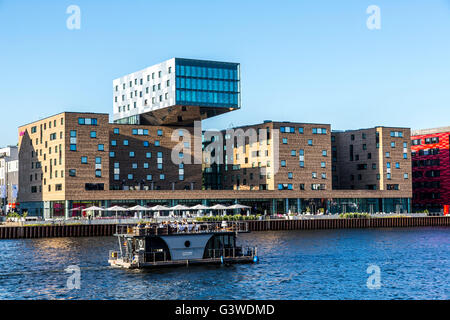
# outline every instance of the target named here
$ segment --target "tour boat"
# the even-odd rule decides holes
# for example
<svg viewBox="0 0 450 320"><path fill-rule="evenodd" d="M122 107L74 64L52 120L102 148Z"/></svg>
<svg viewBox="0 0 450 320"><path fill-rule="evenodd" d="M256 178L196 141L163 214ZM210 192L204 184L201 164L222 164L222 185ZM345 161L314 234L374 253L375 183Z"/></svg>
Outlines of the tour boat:
<svg viewBox="0 0 450 320"><path fill-rule="evenodd" d="M243 222L225 222L219 223L160 223L133 225L118 225L115 236L119 239L119 251L110 251L109 262L111 266L129 269L152 268L195 265L200 264L219 264L254 263L258 262L257 247L243 247L235 245L238 233L248 233L248 224Z"/></svg>

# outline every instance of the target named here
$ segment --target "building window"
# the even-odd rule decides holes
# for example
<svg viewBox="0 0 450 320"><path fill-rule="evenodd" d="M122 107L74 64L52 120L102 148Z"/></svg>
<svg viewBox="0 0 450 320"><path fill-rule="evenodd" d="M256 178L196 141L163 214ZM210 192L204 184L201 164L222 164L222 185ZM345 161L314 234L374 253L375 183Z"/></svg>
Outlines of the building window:
<svg viewBox="0 0 450 320"><path fill-rule="evenodd" d="M71 144L70 147L70 151L77 151L77 145L75 144Z"/></svg>
<svg viewBox="0 0 450 320"><path fill-rule="evenodd" d="M87 164L88 162L88 158L86 156L82 156L84 157L81 157L81 163L83 164Z"/></svg>
<svg viewBox="0 0 450 320"><path fill-rule="evenodd" d="M136 157L135 156L135 152L131 151L129 153L129 157L132 158Z"/></svg>
<svg viewBox="0 0 450 320"><path fill-rule="evenodd" d="M133 174L128 174L127 178L128 176L128 180L133 180Z"/></svg>
<svg viewBox="0 0 450 320"><path fill-rule="evenodd" d="M325 157L327 157L327 150L323 150L322 152L322 156Z"/></svg>
<svg viewBox="0 0 450 320"><path fill-rule="evenodd" d="M98 151L104 151L104 145L103 144L99 144L98 147Z"/></svg>
<svg viewBox="0 0 450 320"><path fill-rule="evenodd" d="M151 152L147 152L146 154L146 158L149 159L150 159L152 155L151 156Z"/></svg>
<svg viewBox="0 0 450 320"><path fill-rule="evenodd" d="M293 174L294 173L290 172L288 174L288 179L293 179Z"/></svg>
<svg viewBox="0 0 450 320"><path fill-rule="evenodd" d="M115 152L110 152L110 158L115 158Z"/></svg>
<svg viewBox="0 0 450 320"><path fill-rule="evenodd" d="M403 132L399 131L391 131L390 134L391 137L403 137Z"/></svg>
<svg viewBox="0 0 450 320"><path fill-rule="evenodd" d="M390 152L386 152L386 158L390 158Z"/></svg>
<svg viewBox="0 0 450 320"><path fill-rule="evenodd" d="M146 179L147 177L147 181L152 181L152 175L150 174L148 175L147 175Z"/></svg>
<svg viewBox="0 0 450 320"><path fill-rule="evenodd" d="M163 130L159 129L158 131L157 129L157 135L159 136L163 136Z"/></svg>
<svg viewBox="0 0 450 320"><path fill-rule="evenodd" d="M155 145L157 147L161 146L160 145L160 141L159 140L155 140L154 146Z"/></svg>
<svg viewBox="0 0 450 320"><path fill-rule="evenodd" d="M311 139L308 140L308 145L311 146L313 145L313 140Z"/></svg>
<svg viewBox="0 0 450 320"><path fill-rule="evenodd" d="M124 140L123 143L124 146L128 146L129 145L129 141L128 140Z"/></svg>
<svg viewBox="0 0 450 320"><path fill-rule="evenodd" d="M76 170L74 169L69 169L69 176L72 177L76 177Z"/></svg>
<svg viewBox="0 0 450 320"><path fill-rule="evenodd" d="M160 180L165 180L165 175L164 174L160 174Z"/></svg>
<svg viewBox="0 0 450 320"><path fill-rule="evenodd" d="M97 169L95 172L95 176L98 178L101 178L102 176L101 170Z"/></svg>
<svg viewBox="0 0 450 320"><path fill-rule="evenodd" d="M312 172L312 178L315 179L317 178L317 173L316 172Z"/></svg>
<svg viewBox="0 0 450 320"><path fill-rule="evenodd" d="M286 160L281 160L281 167L286 167Z"/></svg>
<svg viewBox="0 0 450 320"><path fill-rule="evenodd" d="M312 128L312 133L315 134L325 134L323 135L327 134L327 129L325 128Z"/></svg>

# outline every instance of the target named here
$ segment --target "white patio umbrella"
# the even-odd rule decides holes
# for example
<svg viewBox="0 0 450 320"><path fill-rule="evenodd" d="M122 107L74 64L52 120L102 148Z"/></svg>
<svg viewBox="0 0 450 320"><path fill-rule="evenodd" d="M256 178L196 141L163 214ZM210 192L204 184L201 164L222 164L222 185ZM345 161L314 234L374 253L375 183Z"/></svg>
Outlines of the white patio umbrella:
<svg viewBox="0 0 450 320"><path fill-rule="evenodd" d="M171 209L165 206L160 205L156 205L156 206L149 208L153 211L154 211L158 212L158 216L160 215L160 211L170 211Z"/></svg>
<svg viewBox="0 0 450 320"><path fill-rule="evenodd" d="M194 210L199 211L198 216L200 216L200 213L201 211L211 209L208 207L200 204L192 207L191 206L191 210Z"/></svg>
<svg viewBox="0 0 450 320"><path fill-rule="evenodd" d="M208 209L217 210L221 210L223 215L224 211L228 209L226 206L219 204L216 205L211 207Z"/></svg>
<svg viewBox="0 0 450 320"><path fill-rule="evenodd" d="M175 206L170 208L170 210L190 210L190 208L186 206L182 205L177 205Z"/></svg>
<svg viewBox="0 0 450 320"><path fill-rule="evenodd" d="M153 210L149 208L144 206L138 205L133 207L132 207L127 210L131 211L135 211L139 212L140 217L139 218L143 217L142 216L141 212L144 211L151 211ZM135 217L137 217L136 215Z"/></svg>
<svg viewBox="0 0 450 320"><path fill-rule="evenodd" d="M189 209L193 210L207 210L211 208L200 204L195 206L194 206Z"/></svg>
<svg viewBox="0 0 450 320"><path fill-rule="evenodd" d="M95 215L95 211L101 211L99 212L105 211L105 209L101 207L93 206L91 206L91 207L83 209L82 212L93 211Z"/></svg>
<svg viewBox="0 0 450 320"><path fill-rule="evenodd" d="M149 208L153 211L170 211L171 209L165 206L160 205L156 205L156 206Z"/></svg>
<svg viewBox="0 0 450 320"><path fill-rule="evenodd" d="M220 204L216 204L218 205L215 205L209 208L209 209L218 210L224 210L229 209L225 206Z"/></svg>
<svg viewBox="0 0 450 320"><path fill-rule="evenodd" d="M251 207L239 204L237 204L227 207L227 209L250 209Z"/></svg>
<svg viewBox="0 0 450 320"><path fill-rule="evenodd" d="M152 209L144 206L138 205L130 208L128 208L128 211L152 211Z"/></svg>
<svg viewBox="0 0 450 320"><path fill-rule="evenodd" d="M251 209L251 207L239 204L235 204L235 205L230 206L226 209L234 210L245 209Z"/></svg>
<svg viewBox="0 0 450 320"><path fill-rule="evenodd" d="M123 212L128 211L128 209L123 207L117 206L112 206L114 207L107 208L106 211L108 211L115 212L116 214L116 219L118 219L118 212Z"/></svg>
<svg viewBox="0 0 450 320"><path fill-rule="evenodd" d="M170 208L170 210L175 211L183 211L190 210L190 208L186 206L182 205L177 205L175 206Z"/></svg>

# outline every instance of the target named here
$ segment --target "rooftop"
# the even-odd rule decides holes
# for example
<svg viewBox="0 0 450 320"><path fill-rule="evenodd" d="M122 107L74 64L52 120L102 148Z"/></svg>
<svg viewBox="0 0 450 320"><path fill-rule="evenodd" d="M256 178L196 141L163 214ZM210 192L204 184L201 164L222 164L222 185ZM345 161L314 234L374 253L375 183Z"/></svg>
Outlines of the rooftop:
<svg viewBox="0 0 450 320"><path fill-rule="evenodd" d="M441 127L425 129L412 130L411 135L414 136L421 135L425 135L441 133L449 132L450 134L450 126L446 126L448 127Z"/></svg>

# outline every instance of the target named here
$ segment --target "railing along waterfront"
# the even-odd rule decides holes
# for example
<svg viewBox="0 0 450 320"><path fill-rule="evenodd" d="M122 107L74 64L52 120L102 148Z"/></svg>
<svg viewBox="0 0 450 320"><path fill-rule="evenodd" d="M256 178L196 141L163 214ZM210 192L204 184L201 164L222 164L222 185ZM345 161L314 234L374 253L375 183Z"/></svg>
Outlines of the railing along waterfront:
<svg viewBox="0 0 450 320"><path fill-rule="evenodd" d="M362 228L385 228L408 227L446 227L450 226L450 216L400 216L396 216L371 218L342 218L328 219L324 218L302 219L294 219L290 220L284 219L246 221L248 231L268 231L291 230L308 230L331 229ZM18 226L4 225L0 226L0 239L42 238L63 237L84 237L113 236L117 231L117 224L64 225L46 225Z"/></svg>
<svg viewBox="0 0 450 320"><path fill-rule="evenodd" d="M196 222L181 224L173 223L154 223L134 225L125 224L123 225L117 225L116 230L116 235L148 236L168 235L177 234L185 234L208 233L215 232L213 233L226 232L235 232L240 233L249 232L248 223L246 222L234 222L203 222L205 223Z"/></svg>

